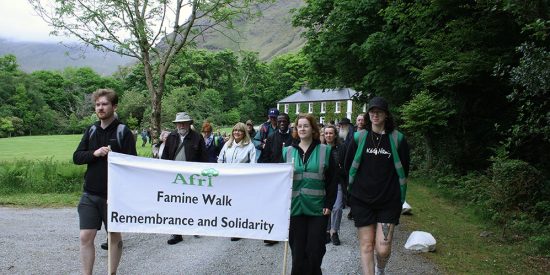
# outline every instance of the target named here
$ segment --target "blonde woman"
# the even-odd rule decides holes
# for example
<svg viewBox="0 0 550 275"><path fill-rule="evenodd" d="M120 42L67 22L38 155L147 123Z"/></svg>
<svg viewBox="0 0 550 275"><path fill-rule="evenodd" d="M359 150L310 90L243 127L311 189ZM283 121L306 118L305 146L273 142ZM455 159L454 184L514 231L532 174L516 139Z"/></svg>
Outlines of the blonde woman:
<svg viewBox="0 0 550 275"><path fill-rule="evenodd" d="M224 145L218 157L218 163L256 163L256 150L254 145L248 133L246 125L240 122L233 127L232 133L228 140ZM230 241L237 241L241 239L237 237L232 237Z"/></svg>
<svg viewBox="0 0 550 275"><path fill-rule="evenodd" d="M256 163L256 155L255 148L247 131L246 124L239 122L233 128L232 133L228 141L224 145L218 157L218 163Z"/></svg>

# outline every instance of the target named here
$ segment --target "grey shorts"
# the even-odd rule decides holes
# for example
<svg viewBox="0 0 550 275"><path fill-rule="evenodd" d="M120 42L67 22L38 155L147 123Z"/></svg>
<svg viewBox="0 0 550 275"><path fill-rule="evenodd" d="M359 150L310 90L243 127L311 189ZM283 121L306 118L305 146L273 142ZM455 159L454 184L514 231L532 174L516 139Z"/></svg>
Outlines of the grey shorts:
<svg viewBox="0 0 550 275"><path fill-rule="evenodd" d="M100 230L103 222L105 225L106 230L107 228L107 200L99 196L93 195L87 193L83 193L81 197L80 201L78 205L78 211L79 217L80 229L95 229Z"/></svg>

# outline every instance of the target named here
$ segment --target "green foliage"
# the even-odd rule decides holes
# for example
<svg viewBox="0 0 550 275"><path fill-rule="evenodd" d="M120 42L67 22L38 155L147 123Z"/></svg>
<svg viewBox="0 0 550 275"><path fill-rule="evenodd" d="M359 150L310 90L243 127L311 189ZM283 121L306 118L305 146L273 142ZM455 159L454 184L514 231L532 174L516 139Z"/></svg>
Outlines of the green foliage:
<svg viewBox="0 0 550 275"><path fill-rule="evenodd" d="M11 120L7 118L0 117L0 137L6 137L11 136L11 135L15 130L14 126Z"/></svg>
<svg viewBox="0 0 550 275"><path fill-rule="evenodd" d="M436 134L438 130L440 130L447 125L449 117L455 113L455 112L446 99L436 99L434 95L427 91L422 91L414 96L408 103L404 104L401 110L401 117L404 123L401 126L409 132L421 136L432 134Z"/></svg>
<svg viewBox="0 0 550 275"><path fill-rule="evenodd" d="M5 195L11 194L32 193L71 193L80 191L82 187L82 177L84 166L67 165L65 162L53 161L51 157L44 160L38 160L34 161L28 160L20 160L12 162L1 161L0 178L0 194Z"/></svg>

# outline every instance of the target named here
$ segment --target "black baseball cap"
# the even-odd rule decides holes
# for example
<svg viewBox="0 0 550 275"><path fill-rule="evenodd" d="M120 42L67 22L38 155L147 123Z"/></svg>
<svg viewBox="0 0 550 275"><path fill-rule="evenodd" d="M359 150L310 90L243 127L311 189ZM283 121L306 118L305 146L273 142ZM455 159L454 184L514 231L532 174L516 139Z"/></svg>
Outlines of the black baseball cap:
<svg viewBox="0 0 550 275"><path fill-rule="evenodd" d="M373 108L378 108L386 112L388 112L388 104L386 100L382 97L373 97L369 102L367 111L369 111Z"/></svg>

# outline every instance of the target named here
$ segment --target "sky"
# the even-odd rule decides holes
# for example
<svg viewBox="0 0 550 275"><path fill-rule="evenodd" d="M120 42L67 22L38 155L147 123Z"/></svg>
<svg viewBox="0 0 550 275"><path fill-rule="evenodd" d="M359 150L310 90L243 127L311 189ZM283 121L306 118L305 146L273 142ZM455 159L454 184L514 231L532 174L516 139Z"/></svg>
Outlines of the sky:
<svg viewBox="0 0 550 275"><path fill-rule="evenodd" d="M51 36L49 34L53 29L38 16L27 0L0 0L0 38L7 38L11 40L22 41L48 42L73 41L78 41L74 38ZM182 17L190 12L187 10L182 11ZM169 20L175 17L175 16L168 14L167 16Z"/></svg>
<svg viewBox="0 0 550 275"><path fill-rule="evenodd" d="M51 36L49 34L52 29L38 16L37 16L32 7L27 0L0 0L0 37L18 41L54 42L72 40L67 38Z"/></svg>

